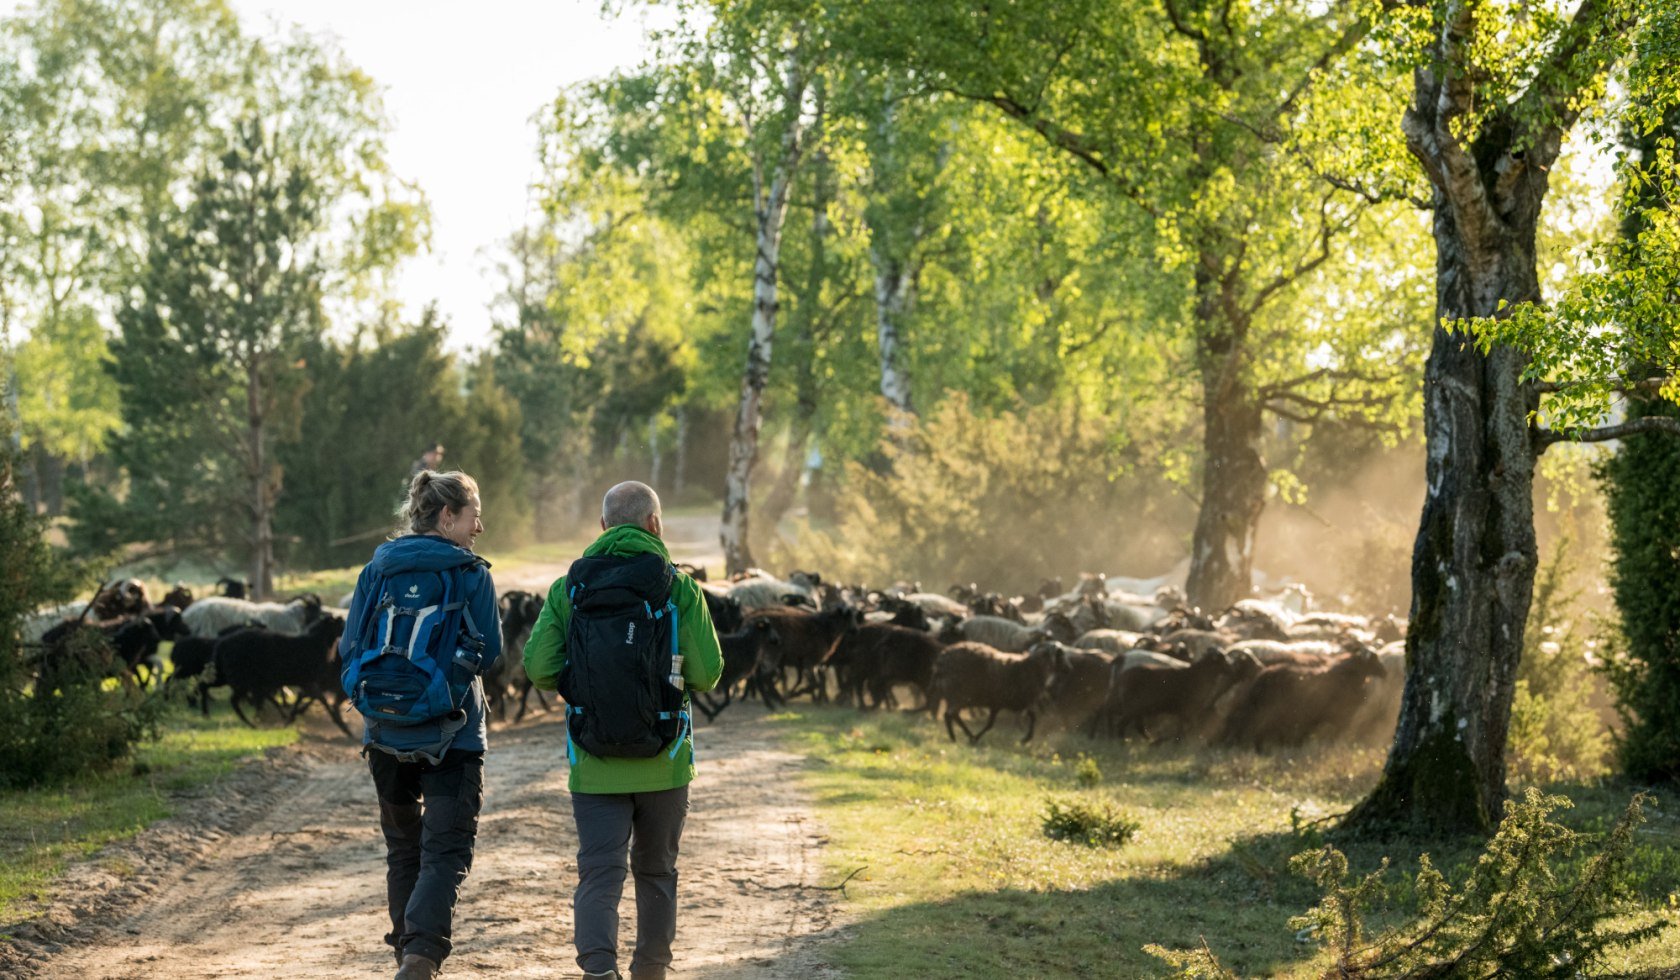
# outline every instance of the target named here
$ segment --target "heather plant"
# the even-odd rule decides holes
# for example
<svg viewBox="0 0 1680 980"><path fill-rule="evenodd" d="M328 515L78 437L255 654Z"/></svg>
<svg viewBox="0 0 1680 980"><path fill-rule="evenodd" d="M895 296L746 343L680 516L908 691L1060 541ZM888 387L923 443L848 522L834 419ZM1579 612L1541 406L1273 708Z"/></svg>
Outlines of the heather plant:
<svg viewBox="0 0 1680 980"><path fill-rule="evenodd" d="M1415 908L1412 917L1393 927L1373 927L1368 914L1388 894L1386 858L1375 871L1355 877L1345 854L1329 844L1299 853L1289 862L1293 871L1311 879L1322 893L1319 903L1289 924L1324 944L1333 956L1322 976L1339 980L1521 977L1570 979L1595 972L1611 951L1637 944L1657 934L1666 922L1622 929L1607 922L1618 913L1637 827L1642 823L1646 796L1635 796L1620 820L1602 836L1574 831L1553 819L1554 812L1572 805L1566 799L1530 789L1506 803L1504 820L1457 887L1423 854L1414 884ZM1198 949L1170 950L1151 945L1147 950L1173 967L1181 978L1235 978L1206 943Z"/></svg>

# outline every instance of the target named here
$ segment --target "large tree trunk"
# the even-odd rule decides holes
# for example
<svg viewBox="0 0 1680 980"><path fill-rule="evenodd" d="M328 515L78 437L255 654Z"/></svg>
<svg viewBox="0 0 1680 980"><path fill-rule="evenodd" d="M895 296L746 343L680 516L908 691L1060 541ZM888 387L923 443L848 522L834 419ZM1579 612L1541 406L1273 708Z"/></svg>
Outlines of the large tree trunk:
<svg viewBox="0 0 1680 980"><path fill-rule="evenodd" d="M1396 734L1380 783L1345 821L1352 830L1408 825L1433 832L1484 831L1499 823L1505 794L1505 751L1512 698L1537 561L1532 502L1537 443L1529 419L1540 397L1533 385L1520 381L1527 357L1503 346L1483 355L1472 338L1437 327L1425 372L1424 413L1427 454L1425 499L1412 564L1413 595L1407 646L1407 677ZM1554 87L1554 71L1543 70L1534 85L1558 104L1556 113L1536 112L1537 124L1515 116L1495 117L1468 146L1456 124L1472 102L1465 68L1475 29L1471 7L1455 4L1439 26L1432 66L1417 70L1415 98L1403 121L1408 146L1435 188L1433 232L1437 250L1437 323L1500 315L1506 306L1541 299L1536 270L1536 231L1551 169L1574 113L1571 89ZM1593 30L1601 10L1590 0L1578 10L1577 23Z"/></svg>
<svg viewBox="0 0 1680 980"><path fill-rule="evenodd" d="M1201 326L1197 357L1203 395L1203 456L1202 497L1193 537L1186 591L1191 604L1210 611L1221 610L1248 596L1251 588L1253 545L1268 483L1268 469L1259 449L1263 428L1262 406L1246 367L1247 322L1234 322L1224 309L1220 280L1198 271L1196 315Z"/></svg>
<svg viewBox="0 0 1680 980"><path fill-rule="evenodd" d="M1519 380L1526 358L1506 347L1484 356L1465 336L1437 328L1425 373L1426 495L1412 562L1413 595L1407 644L1407 679L1395 739L1380 784L1350 817L1356 824L1402 823L1443 830L1487 830L1499 822L1505 791L1505 750L1511 705L1537 560L1532 503L1535 450L1528 419L1539 397ZM1495 249L1472 249L1459 233L1451 207L1439 201L1433 225L1438 252L1437 314L1450 322L1466 316L1496 314L1501 298L1513 303L1538 299L1533 224L1498 243Z"/></svg>

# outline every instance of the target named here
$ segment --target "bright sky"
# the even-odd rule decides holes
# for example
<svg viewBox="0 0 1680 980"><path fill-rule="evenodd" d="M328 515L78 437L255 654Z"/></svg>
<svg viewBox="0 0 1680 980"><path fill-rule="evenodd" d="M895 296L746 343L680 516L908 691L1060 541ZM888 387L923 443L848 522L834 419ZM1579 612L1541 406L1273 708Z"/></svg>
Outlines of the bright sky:
<svg viewBox="0 0 1680 980"><path fill-rule="evenodd" d="M531 119L564 85L638 63L643 54L643 21L639 14L604 20L600 0L485 0L469 5L441 0L229 0L251 33L268 33L271 21L299 24L310 32L336 35L348 59L382 85L393 129L387 146L394 173L420 185L433 211L433 251L408 262L399 281L399 297L415 316L425 303L435 299L451 325L452 347L478 347L490 338L489 308L497 287L492 272L497 244L522 224L529 202L528 186L536 175L536 136Z"/></svg>

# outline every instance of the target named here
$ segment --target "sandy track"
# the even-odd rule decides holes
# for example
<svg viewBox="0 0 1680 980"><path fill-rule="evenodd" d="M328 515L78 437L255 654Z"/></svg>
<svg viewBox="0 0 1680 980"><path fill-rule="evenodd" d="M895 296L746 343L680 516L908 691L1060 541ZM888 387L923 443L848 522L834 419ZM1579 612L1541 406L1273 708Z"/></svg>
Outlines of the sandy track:
<svg viewBox="0 0 1680 980"><path fill-rule="evenodd" d="M94 915L64 934L62 950L30 964L38 976L56 978L380 977L392 973L392 959L384 946L383 855L370 777L355 750L341 742L318 743L272 771L267 804L171 867L145 869L147 885L122 907ZM776 748L756 706L726 714L698 732L700 771L681 851L681 909L674 974L694 978L837 977L824 961L824 943L834 935L834 911L825 892L800 886L822 884L818 852L823 840L794 784L799 757ZM455 951L446 973L514 978L571 976L570 897L575 840L560 757L564 739L557 714L493 732L477 855L457 911ZM626 966L634 921L632 890L627 885L621 938ZM136 843L169 839L167 830Z"/></svg>

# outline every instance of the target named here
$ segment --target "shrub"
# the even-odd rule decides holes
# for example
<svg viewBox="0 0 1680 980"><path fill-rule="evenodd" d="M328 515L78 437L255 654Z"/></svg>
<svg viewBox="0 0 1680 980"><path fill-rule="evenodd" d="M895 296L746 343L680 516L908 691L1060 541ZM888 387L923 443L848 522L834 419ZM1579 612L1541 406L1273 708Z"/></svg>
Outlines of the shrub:
<svg viewBox="0 0 1680 980"><path fill-rule="evenodd" d="M912 424L903 441L883 443L884 464L879 470L853 463L846 468L831 534L804 528L786 561L798 567L818 567L842 580L886 582L901 578L921 579L936 589L951 581L976 581L1001 590L1027 592L1049 575L1169 567L1183 551L1182 537L1195 518L1180 495L1169 493L1159 471L1135 463L1138 452L1125 450L1122 433L1113 424L1080 415L1073 406L1053 404L987 416L973 413L967 399L958 394Z"/></svg>
<svg viewBox="0 0 1680 980"><path fill-rule="evenodd" d="M52 686L34 684L35 671L44 654L39 648L24 648L18 631L24 616L45 603L66 599L73 591L80 569L62 560L45 541L43 523L11 490L12 458L0 430L0 787L17 787L54 782L84 771L99 769L127 756L133 745L153 731L161 703L126 686L107 681L113 655L103 636L94 630L80 631L58 651L61 668Z"/></svg>
<svg viewBox="0 0 1680 980"><path fill-rule="evenodd" d="M125 672L102 634L92 628L77 631L51 653L57 663L51 682L19 683L28 679L15 658L12 662L12 673L0 694L0 787L17 788L59 782L79 774L103 770L128 757L134 746L144 739L155 738L164 703L160 695L145 695L132 683L109 681L111 674Z"/></svg>
<svg viewBox="0 0 1680 980"><path fill-rule="evenodd" d="M1075 801L1063 802L1048 799L1043 820L1043 833L1050 839L1081 843L1091 847L1118 847L1129 841L1140 828L1140 824L1127 818L1108 804L1091 805Z"/></svg>
<svg viewBox="0 0 1680 980"><path fill-rule="evenodd" d="M1291 869L1313 880L1323 894L1319 904L1289 924L1331 945L1336 959L1323 976L1340 980L1491 976L1572 978L1591 973L1611 950L1638 944L1666 927L1663 921L1632 929L1607 928L1627 876L1634 830L1643 820L1643 796L1634 797L1621 820L1599 840L1596 853L1585 855L1596 836L1575 832L1553 821L1550 815L1570 802L1529 788L1519 800L1507 801L1505 818L1458 888L1454 889L1424 854L1415 883L1416 917L1401 926L1370 935L1364 915L1385 890L1386 858L1377 870L1355 880L1350 878L1347 857L1333 846L1319 847L1294 856ZM1205 945L1202 949L1173 951L1150 945L1147 951L1174 966L1182 977L1234 977Z"/></svg>
<svg viewBox="0 0 1680 980"><path fill-rule="evenodd" d="M1078 785L1084 788L1090 788L1099 784L1102 779L1102 773L1099 765L1095 759L1087 754L1081 753L1075 768L1075 778Z"/></svg>

